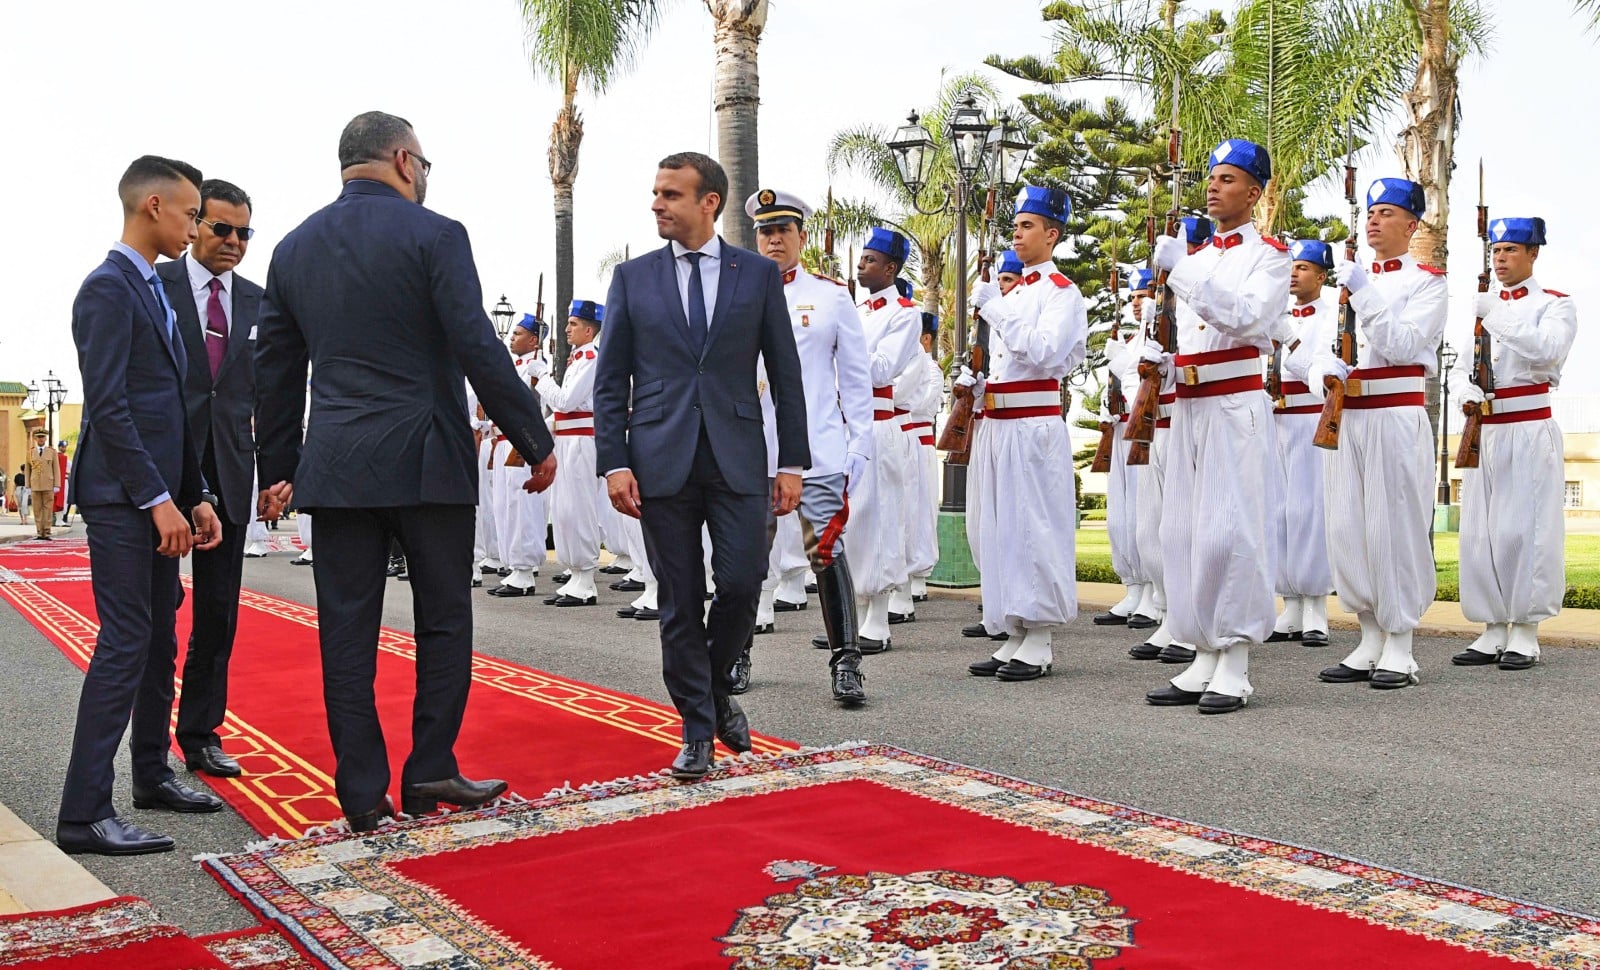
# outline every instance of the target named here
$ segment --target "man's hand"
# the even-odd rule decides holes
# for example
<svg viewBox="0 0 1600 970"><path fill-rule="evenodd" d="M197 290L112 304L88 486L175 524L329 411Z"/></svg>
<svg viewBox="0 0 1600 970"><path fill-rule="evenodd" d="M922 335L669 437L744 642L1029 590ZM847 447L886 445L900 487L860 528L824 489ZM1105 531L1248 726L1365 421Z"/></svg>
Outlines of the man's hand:
<svg viewBox="0 0 1600 970"><path fill-rule="evenodd" d="M846 486L847 490L854 487L866 470L869 457L857 453L851 452L847 454L844 472L846 479Z"/></svg>
<svg viewBox="0 0 1600 970"><path fill-rule="evenodd" d="M1475 317L1481 320L1487 318L1497 304L1501 302L1497 295L1491 292L1474 294Z"/></svg>
<svg viewBox="0 0 1600 970"><path fill-rule="evenodd" d="M189 553L192 542L192 534L190 526L173 501L170 499L150 509L153 523L161 537L157 550L161 555L171 558L181 558Z"/></svg>
<svg viewBox="0 0 1600 970"><path fill-rule="evenodd" d="M1155 323L1157 312L1156 301L1152 298L1146 298L1141 306L1141 318L1140 322L1147 328Z"/></svg>
<svg viewBox="0 0 1600 970"><path fill-rule="evenodd" d="M194 551L208 551L219 546L223 537L221 524L212 506L208 503L202 502L191 511L194 527L192 547Z"/></svg>
<svg viewBox="0 0 1600 970"><path fill-rule="evenodd" d="M535 379L541 378L549 374L551 370L550 364L543 357L536 357L527 363L528 373Z"/></svg>
<svg viewBox="0 0 1600 970"><path fill-rule="evenodd" d="M1336 277L1340 282L1351 294L1355 294L1364 288L1368 282L1367 272L1361 263L1341 258L1336 263L1335 269Z"/></svg>
<svg viewBox="0 0 1600 970"><path fill-rule="evenodd" d="M993 299L998 298L1002 295L997 284L986 281L979 281L974 286L969 296L969 301L975 307L980 308Z"/></svg>
<svg viewBox="0 0 1600 970"><path fill-rule="evenodd" d="M1164 367L1168 356L1161 344L1153 339L1147 339L1140 348L1140 360Z"/></svg>
<svg viewBox="0 0 1600 970"><path fill-rule="evenodd" d="M780 516L793 512L799 504L802 487L802 476L797 474L778 472L774 481L772 509L775 515Z"/></svg>
<svg viewBox="0 0 1600 970"><path fill-rule="evenodd" d="M608 475L606 480L609 497L614 508L621 513L637 519L641 517L641 502L637 482L630 469L621 469Z"/></svg>
<svg viewBox="0 0 1600 970"><path fill-rule="evenodd" d="M1324 400L1327 392L1336 384L1341 384L1352 370L1351 366L1338 357L1324 359L1312 365L1308 374L1308 391L1320 400Z"/></svg>
<svg viewBox="0 0 1600 970"><path fill-rule="evenodd" d="M543 492L550 487L556 477L557 461L553 450L544 461L533 467L530 477L522 486L524 491L531 494Z"/></svg>
<svg viewBox="0 0 1600 970"><path fill-rule="evenodd" d="M259 521L270 522L280 519L292 501L293 487L291 483L281 481L265 489L262 489L258 496L257 512Z"/></svg>
<svg viewBox="0 0 1600 970"><path fill-rule="evenodd" d="M1179 261L1188 254L1188 244L1186 227L1179 225L1176 236L1161 235L1156 241L1152 261L1159 268L1169 272L1173 270Z"/></svg>

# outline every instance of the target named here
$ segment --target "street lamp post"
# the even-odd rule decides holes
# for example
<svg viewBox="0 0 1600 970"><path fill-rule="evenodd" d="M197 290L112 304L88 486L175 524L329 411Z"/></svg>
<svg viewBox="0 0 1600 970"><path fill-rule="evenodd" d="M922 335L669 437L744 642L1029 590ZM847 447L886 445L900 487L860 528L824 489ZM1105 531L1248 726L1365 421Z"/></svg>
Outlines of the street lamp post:
<svg viewBox="0 0 1600 970"><path fill-rule="evenodd" d="M45 380L43 408L46 412L46 423L48 440L51 447L55 447L58 440L55 415L61 408L67 394L67 390L63 382L56 378L52 369ZM41 391L37 383L28 386L30 400L37 397Z"/></svg>
<svg viewBox="0 0 1600 970"><path fill-rule="evenodd" d="M1437 504L1441 506L1449 506L1451 502L1450 486L1448 474L1448 426L1450 414L1448 393L1449 387L1449 374L1459 356L1455 350L1446 342L1441 345L1440 353L1441 369L1440 385L1441 393L1440 426L1440 465Z"/></svg>
<svg viewBox="0 0 1600 970"><path fill-rule="evenodd" d="M500 338L503 342L508 336L514 311L506 296L503 294L492 312L495 329Z"/></svg>

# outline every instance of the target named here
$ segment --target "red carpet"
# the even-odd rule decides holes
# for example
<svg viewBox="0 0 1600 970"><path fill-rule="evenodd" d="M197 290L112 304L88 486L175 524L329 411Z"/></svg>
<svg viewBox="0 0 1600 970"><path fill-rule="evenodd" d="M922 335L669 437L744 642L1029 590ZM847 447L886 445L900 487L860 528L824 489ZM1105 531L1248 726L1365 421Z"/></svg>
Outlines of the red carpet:
<svg viewBox="0 0 1600 970"><path fill-rule="evenodd" d="M119 898L67 909L0 917L0 967L24 967L31 970L225 970L230 966L217 960L204 946L184 934L178 927L163 921L150 903L134 897Z"/></svg>
<svg viewBox="0 0 1600 970"><path fill-rule="evenodd" d="M897 968L1235 968L1239 969L1584 967L1600 962L1600 921L1081 797L881 745L723 764L703 783L682 786L665 779L623 782L516 806L403 825L368 837L327 836L204 863L225 886L266 918L279 920L313 953L334 967L523 966L562 968Z"/></svg>
<svg viewBox="0 0 1600 970"><path fill-rule="evenodd" d="M218 962L232 970L321 970L323 965L312 960L304 954L289 940L273 927L263 926L249 929L200 937L196 941L204 946Z"/></svg>
<svg viewBox="0 0 1600 970"><path fill-rule="evenodd" d="M341 817L331 778L334 764L321 692L315 609L293 602L245 590L230 674L230 713L223 727L224 747L245 769L241 779L204 779L261 833L289 838ZM539 796L556 787L654 771L668 764L680 744L680 721L671 707L477 654L474 661L474 687L457 750L462 772L471 777L503 777L523 796ZM0 593L82 669L88 666L97 626L89 582L0 583ZM377 692L398 802L399 771L409 748L415 645L411 635L387 629L381 632ZM759 736L754 747L761 754L793 749L792 743ZM0 547L0 568L10 568L37 553L13 554L14 546ZM191 614L179 610L180 673Z"/></svg>

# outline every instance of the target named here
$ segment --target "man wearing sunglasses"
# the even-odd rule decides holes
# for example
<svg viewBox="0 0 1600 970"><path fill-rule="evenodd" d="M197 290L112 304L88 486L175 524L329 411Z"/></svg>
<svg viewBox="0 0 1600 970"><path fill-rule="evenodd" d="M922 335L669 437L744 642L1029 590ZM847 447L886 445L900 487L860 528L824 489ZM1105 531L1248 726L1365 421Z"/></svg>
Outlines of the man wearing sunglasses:
<svg viewBox="0 0 1600 970"><path fill-rule="evenodd" d="M263 289L235 272L253 234L251 200L241 188L216 178L202 182L198 234L185 255L156 267L177 319L177 327L189 361L184 383L185 408L203 473L218 498L223 541L213 550L195 552L193 560L193 624L184 666L175 735L189 770L218 777L240 776L240 766L223 751L218 730L227 711L228 668L236 630L246 531L255 516L254 474L255 444L251 421L256 391L252 350Z"/></svg>

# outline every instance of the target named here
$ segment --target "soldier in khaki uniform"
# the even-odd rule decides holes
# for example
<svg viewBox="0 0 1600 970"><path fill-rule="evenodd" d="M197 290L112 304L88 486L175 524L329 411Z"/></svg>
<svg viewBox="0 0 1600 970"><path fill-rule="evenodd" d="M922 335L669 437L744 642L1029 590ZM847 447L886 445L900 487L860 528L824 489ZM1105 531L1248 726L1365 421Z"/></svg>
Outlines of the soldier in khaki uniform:
<svg viewBox="0 0 1600 970"><path fill-rule="evenodd" d="M27 475L27 485L30 490L37 537L41 539L51 539L55 494L60 487L58 452L48 444L48 433L41 428L33 432L33 445L28 452Z"/></svg>

